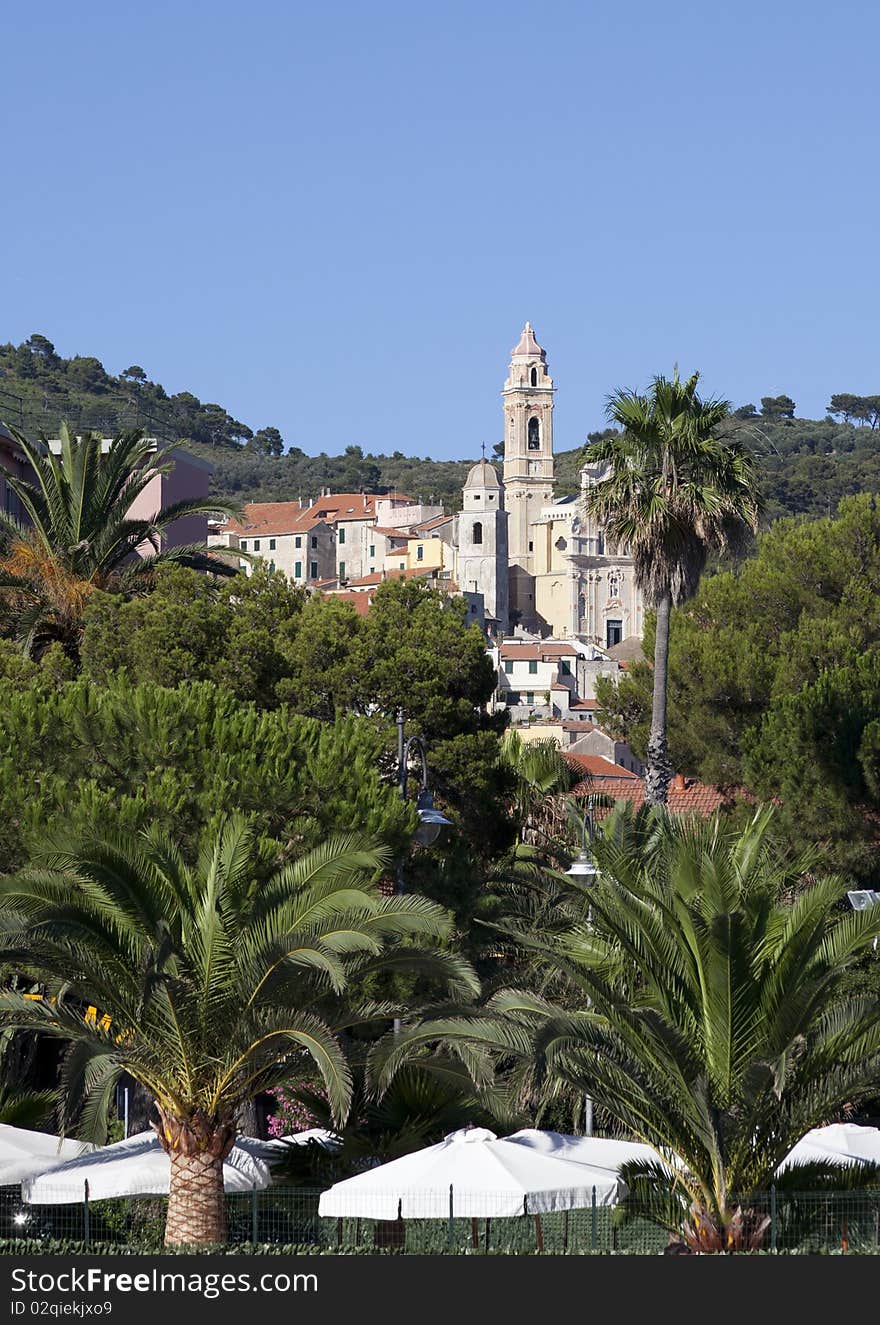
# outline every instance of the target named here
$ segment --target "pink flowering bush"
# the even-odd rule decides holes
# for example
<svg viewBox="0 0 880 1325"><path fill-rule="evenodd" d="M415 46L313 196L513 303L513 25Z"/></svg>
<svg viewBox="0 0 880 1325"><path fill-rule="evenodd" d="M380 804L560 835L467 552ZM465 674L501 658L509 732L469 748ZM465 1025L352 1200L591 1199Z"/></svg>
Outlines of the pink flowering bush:
<svg viewBox="0 0 880 1325"><path fill-rule="evenodd" d="M304 1131L323 1124L314 1114L306 1104L295 1096L291 1088L277 1088L266 1092L276 1100L276 1112L268 1118L267 1129L270 1137L278 1137Z"/></svg>

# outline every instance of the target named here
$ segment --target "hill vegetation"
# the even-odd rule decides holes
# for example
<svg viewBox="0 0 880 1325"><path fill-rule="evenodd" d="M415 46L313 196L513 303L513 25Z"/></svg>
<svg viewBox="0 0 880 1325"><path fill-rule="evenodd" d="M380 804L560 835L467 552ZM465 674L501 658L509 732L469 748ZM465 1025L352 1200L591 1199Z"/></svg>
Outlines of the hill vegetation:
<svg viewBox="0 0 880 1325"><path fill-rule="evenodd" d="M340 455L307 455L298 445L288 442L275 425L255 428L234 418L220 403L203 401L189 391L170 394L135 363L115 377L93 356L60 357L50 339L36 333L20 344L0 344L0 421L15 425L29 435L56 435L64 418L79 432L95 428L110 436L124 428L141 427L164 442L179 441L214 463L214 491L219 498L237 502L314 498L324 486L340 491L404 491L417 498L443 503L447 510L459 509L463 483L472 460L454 461L368 453L354 443ZM797 418L795 401L788 395L761 398L760 409L750 403L737 408L731 425L744 429L761 458L767 520L784 515L829 516L841 498L865 491L880 492L880 397L841 392L830 396L827 416L822 421ZM556 455L557 491L561 494L578 490L579 447Z"/></svg>

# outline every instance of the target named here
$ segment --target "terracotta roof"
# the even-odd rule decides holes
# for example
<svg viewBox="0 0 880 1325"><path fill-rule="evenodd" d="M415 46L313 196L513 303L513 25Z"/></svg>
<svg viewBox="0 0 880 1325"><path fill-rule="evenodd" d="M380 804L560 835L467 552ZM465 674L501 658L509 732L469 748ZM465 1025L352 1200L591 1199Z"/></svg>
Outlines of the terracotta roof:
<svg viewBox="0 0 880 1325"><path fill-rule="evenodd" d="M397 569L389 569L384 572L374 572L368 575L347 581L350 587L364 587L377 585L388 579L412 578L418 576L431 576L438 568L429 566L403 570Z"/></svg>
<svg viewBox="0 0 880 1325"><path fill-rule="evenodd" d="M570 694L569 687L560 682L555 682L551 684L550 690L562 690Z"/></svg>
<svg viewBox="0 0 880 1325"><path fill-rule="evenodd" d="M317 518L322 518L334 521L364 519L376 516L376 504L381 501L412 503L413 499L403 493L391 492L386 494L342 493L330 494L315 500L309 510Z"/></svg>
<svg viewBox="0 0 880 1325"><path fill-rule="evenodd" d="M372 595L368 593L361 593L344 591L331 595L327 595L338 600L350 603L359 616L366 616L369 611L371 604Z"/></svg>
<svg viewBox="0 0 880 1325"><path fill-rule="evenodd" d="M605 779L616 784L620 780L641 782L637 775L601 755L577 755L567 754L566 758L576 773L586 774L592 779Z"/></svg>
<svg viewBox="0 0 880 1325"><path fill-rule="evenodd" d="M218 534L232 533L238 536L259 536L305 532L319 521L298 502L276 502L272 503L246 503L241 521L231 518L216 528Z"/></svg>
<svg viewBox="0 0 880 1325"><path fill-rule="evenodd" d="M551 661L563 657L576 656L576 650L569 644L556 644L505 642L500 645L500 659L539 660Z"/></svg>
<svg viewBox="0 0 880 1325"><path fill-rule="evenodd" d="M602 707L596 699L579 700L570 706L574 710L588 710L593 711L600 710Z"/></svg>
<svg viewBox="0 0 880 1325"><path fill-rule="evenodd" d="M429 531L439 527L444 524L452 521L454 517L451 514L438 516L411 527L413 532Z"/></svg>
<svg viewBox="0 0 880 1325"><path fill-rule="evenodd" d="M671 813L679 814L692 813L707 816L722 808L732 806L737 798L753 799L750 793L743 787L723 788L702 783L695 779L678 775L670 786L666 806ZM607 775L594 777L573 787L574 796L601 793L619 800L631 801L637 808L644 803L645 785L643 780L630 775L630 780ZM596 812L600 817L610 811L599 807ZM568 760L589 758L568 755Z"/></svg>
<svg viewBox="0 0 880 1325"><path fill-rule="evenodd" d="M415 536L409 533L405 528L393 528L373 526L373 532L389 537L405 540Z"/></svg>

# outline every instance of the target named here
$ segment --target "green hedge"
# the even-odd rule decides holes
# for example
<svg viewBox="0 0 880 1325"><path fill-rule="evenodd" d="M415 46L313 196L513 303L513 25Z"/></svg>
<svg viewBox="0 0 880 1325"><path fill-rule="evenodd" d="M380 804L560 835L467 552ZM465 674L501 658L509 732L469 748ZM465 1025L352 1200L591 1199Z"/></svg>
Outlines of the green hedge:
<svg viewBox="0 0 880 1325"><path fill-rule="evenodd" d="M226 1244L203 1246L182 1246L146 1251L141 1247L116 1243L86 1243L81 1240L59 1240L40 1242L21 1239L0 1239L0 1255L25 1257L40 1256L76 1257L121 1256L190 1255L301 1257L344 1256L398 1256L408 1254L401 1249L387 1249L359 1246L344 1246L332 1248L318 1248L310 1244ZM497 1256L511 1255L630 1256L663 1254L655 1252L640 1252L632 1249L548 1251L540 1253L533 1249L519 1252L492 1250L488 1252L434 1251L426 1255L454 1255L471 1254ZM844 1255L880 1256L880 1248L843 1252L838 1248L828 1250L812 1251L778 1249L777 1253L766 1250L744 1254L755 1256Z"/></svg>

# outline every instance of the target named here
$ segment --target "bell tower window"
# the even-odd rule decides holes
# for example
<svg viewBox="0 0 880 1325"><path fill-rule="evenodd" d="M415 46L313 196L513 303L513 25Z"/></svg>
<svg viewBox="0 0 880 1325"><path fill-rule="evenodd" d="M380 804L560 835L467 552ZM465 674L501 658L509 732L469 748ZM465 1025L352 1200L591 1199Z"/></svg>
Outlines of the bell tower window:
<svg viewBox="0 0 880 1325"><path fill-rule="evenodd" d="M532 367L531 372L531 386L536 388L537 384L537 371L536 367Z"/></svg>
<svg viewBox="0 0 880 1325"><path fill-rule="evenodd" d="M483 527L481 522L475 522L473 528L472 539L473 545L481 545L483 541Z"/></svg>
<svg viewBox="0 0 880 1325"><path fill-rule="evenodd" d="M540 421L536 416L532 416L528 422L527 442L528 450L533 451L540 450Z"/></svg>

